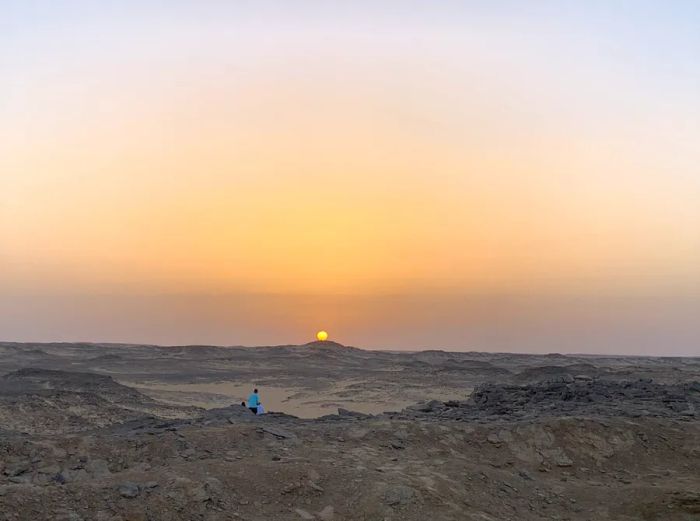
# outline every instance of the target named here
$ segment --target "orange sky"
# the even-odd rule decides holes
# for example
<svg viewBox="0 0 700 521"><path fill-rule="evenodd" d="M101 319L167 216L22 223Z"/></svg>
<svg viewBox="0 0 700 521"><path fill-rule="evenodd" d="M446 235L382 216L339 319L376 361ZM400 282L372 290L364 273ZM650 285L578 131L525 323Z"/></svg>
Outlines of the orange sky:
<svg viewBox="0 0 700 521"><path fill-rule="evenodd" d="M554 10L550 18L514 9L446 7L447 12L423 19L414 11L393 11L386 2L335 12L304 1L297 10L229 7L207 2L201 10L180 6L164 17L133 2L120 11L102 10L78 2L69 7L16 8L10 12L10 30L0 37L3 83L0 87L0 290L6 303L25 301L28 315L42 298L100 295L137 299L145 295L280 295L293 308L295 294L311 299L354 294L358 317L387 295L428 296L459 316L458 295L653 296L678 297L677 308L686 312L690 297L700 292L700 122L699 67L683 51L697 38L684 24L682 12L630 29L624 12L610 11L606 27L599 26L601 5L581 13ZM319 328L330 322L371 344L369 318L351 323L317 309ZM212 339L222 344L242 336L259 343L297 333L294 320L269 333L232 332ZM464 347L465 329L440 338L440 323L424 326L449 346ZM33 339L31 325L13 320L10 337ZM400 344L409 339L399 319L385 341ZM185 336L191 342L208 324L205 318ZM83 337L63 324L56 335ZM655 41L667 51L661 57L651 50ZM647 18L649 5L632 15Z"/></svg>

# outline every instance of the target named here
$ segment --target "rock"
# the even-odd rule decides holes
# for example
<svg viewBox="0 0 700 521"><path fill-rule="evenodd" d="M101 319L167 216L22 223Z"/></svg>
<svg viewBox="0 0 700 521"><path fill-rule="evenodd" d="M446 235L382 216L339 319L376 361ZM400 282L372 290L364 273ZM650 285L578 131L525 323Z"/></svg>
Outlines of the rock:
<svg viewBox="0 0 700 521"><path fill-rule="evenodd" d="M215 478L208 478L203 482L195 481L182 477L178 477L169 484L175 489L167 493L174 498L180 498L184 496L190 500L196 502L204 502L210 500L213 494L221 493L221 483Z"/></svg>
<svg viewBox="0 0 700 521"><path fill-rule="evenodd" d="M502 442L501 441L496 433L490 433L487 437L487 441L492 444L499 444Z"/></svg>
<svg viewBox="0 0 700 521"><path fill-rule="evenodd" d="M286 485L281 489L281 493L284 494L289 494L301 488L301 483L297 482L293 482Z"/></svg>
<svg viewBox="0 0 700 521"><path fill-rule="evenodd" d="M307 521L311 521L316 519L316 517L312 514L305 510L298 508L294 510L297 515L302 519Z"/></svg>
<svg viewBox="0 0 700 521"><path fill-rule="evenodd" d="M83 519L77 512L73 511L67 511L63 510L65 511L60 511L56 513L55 521L83 521Z"/></svg>
<svg viewBox="0 0 700 521"><path fill-rule="evenodd" d="M404 485L392 485L385 491L384 498L385 502L390 506L402 506L407 505L416 500L416 491L411 487Z"/></svg>
<svg viewBox="0 0 700 521"><path fill-rule="evenodd" d="M369 429L360 427L356 427L348 429L345 433L347 438L353 440L361 440L365 438L369 433Z"/></svg>
<svg viewBox="0 0 700 521"><path fill-rule="evenodd" d="M204 483L203 485L195 486L189 489L188 492L189 497L194 501L198 502L202 502L207 501L211 499L211 495L206 485Z"/></svg>
<svg viewBox="0 0 700 521"><path fill-rule="evenodd" d="M519 476L526 480L530 480L529 481L533 480L532 476L526 471L524 470L520 470L518 473Z"/></svg>
<svg viewBox="0 0 700 521"><path fill-rule="evenodd" d="M432 400L419 407L419 412L434 412L443 408L444 404L437 400Z"/></svg>
<svg viewBox="0 0 700 521"><path fill-rule="evenodd" d="M37 470L38 473L43 474L51 475L53 476L59 473L60 473L61 469L58 465L54 464L53 465L49 465L41 467Z"/></svg>
<svg viewBox="0 0 700 521"><path fill-rule="evenodd" d="M405 409L404 413L414 416L416 411L457 420L494 419L498 416L509 416L514 419L530 416L565 416L582 415L620 417L618 416L635 417L646 416L688 418L697 417L697 411L700 406L700 398L689 383L661 384L650 381L620 381L577 378L565 373L554 379L523 385L485 384L477 387L470 396L469 401L457 407L413 406ZM499 438L503 443L509 440Z"/></svg>
<svg viewBox="0 0 700 521"><path fill-rule="evenodd" d="M65 449L58 447L53 448L53 453L54 457L60 460L65 458L67 456L67 452Z"/></svg>
<svg viewBox="0 0 700 521"><path fill-rule="evenodd" d="M405 429L399 429L394 432L394 436L399 440L403 442L406 442L409 438L409 434L407 430Z"/></svg>
<svg viewBox="0 0 700 521"><path fill-rule="evenodd" d="M30 470L30 464L27 462L20 462L18 463L14 463L7 466L4 470L4 474L11 477L18 476L27 472Z"/></svg>
<svg viewBox="0 0 700 521"><path fill-rule="evenodd" d="M309 487L318 492L324 492L324 488L312 481L309 481Z"/></svg>
<svg viewBox="0 0 700 521"><path fill-rule="evenodd" d="M125 498L134 498L138 496L140 492L140 487L136 484L131 482L127 482L122 484L118 486L118 491L121 496Z"/></svg>
<svg viewBox="0 0 700 521"><path fill-rule="evenodd" d="M325 507L319 512L318 511L317 517L322 521L334 521L335 517L335 515L334 508L329 505Z"/></svg>
<svg viewBox="0 0 700 521"><path fill-rule="evenodd" d="M363 413L357 412L342 408L338 408L338 415L340 416L347 417L364 418L370 416Z"/></svg>
<svg viewBox="0 0 700 521"><path fill-rule="evenodd" d="M194 457L196 453L195 449L191 448L188 448L181 453L181 456L184 458L190 458Z"/></svg>
<svg viewBox="0 0 700 521"><path fill-rule="evenodd" d="M557 466L562 467L570 467L573 465L573 461L567 456L565 455L561 455L556 458L555 462Z"/></svg>
<svg viewBox="0 0 700 521"><path fill-rule="evenodd" d="M106 461L101 459L95 459L88 462L85 469L91 476L96 477L102 477L107 476L111 474Z"/></svg>
<svg viewBox="0 0 700 521"><path fill-rule="evenodd" d="M64 470L59 474L63 483L78 482L85 481L88 477L88 473L83 469L72 470L68 469Z"/></svg>
<svg viewBox="0 0 700 521"><path fill-rule="evenodd" d="M209 493L210 497L221 497L224 493L224 489L223 485L219 479L212 477L208 477L204 483L205 490Z"/></svg>
<svg viewBox="0 0 700 521"><path fill-rule="evenodd" d="M270 434L280 439L290 439L295 438L295 435L292 433L276 427L266 426L262 426L259 430L265 433Z"/></svg>

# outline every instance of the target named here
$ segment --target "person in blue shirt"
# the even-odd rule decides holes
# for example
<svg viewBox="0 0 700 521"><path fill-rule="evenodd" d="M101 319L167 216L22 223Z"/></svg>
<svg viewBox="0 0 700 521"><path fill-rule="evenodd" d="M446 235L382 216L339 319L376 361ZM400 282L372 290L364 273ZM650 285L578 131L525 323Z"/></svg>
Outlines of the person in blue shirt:
<svg viewBox="0 0 700 521"><path fill-rule="evenodd" d="M260 405L260 401L258 393L258 389L257 388L249 395L248 400L248 407L253 413L257 414L258 410L258 406Z"/></svg>

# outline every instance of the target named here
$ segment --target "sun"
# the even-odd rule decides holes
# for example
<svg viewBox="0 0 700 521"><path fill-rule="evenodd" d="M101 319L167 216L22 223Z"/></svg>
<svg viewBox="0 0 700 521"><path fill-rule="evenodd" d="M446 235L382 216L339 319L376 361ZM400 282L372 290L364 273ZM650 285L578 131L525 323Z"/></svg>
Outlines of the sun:
<svg viewBox="0 0 700 521"><path fill-rule="evenodd" d="M320 330L316 335L316 336L319 341L323 341L327 340L328 336L328 334L326 331Z"/></svg>

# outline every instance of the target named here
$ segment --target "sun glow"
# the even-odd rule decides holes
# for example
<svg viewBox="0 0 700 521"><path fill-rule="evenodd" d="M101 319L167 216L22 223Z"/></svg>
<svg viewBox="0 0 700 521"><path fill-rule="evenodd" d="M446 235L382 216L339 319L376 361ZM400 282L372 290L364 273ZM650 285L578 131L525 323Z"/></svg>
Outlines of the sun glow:
<svg viewBox="0 0 700 521"><path fill-rule="evenodd" d="M319 341L326 341L328 338L328 334L327 332L322 330L323 331L319 331L316 336Z"/></svg>

